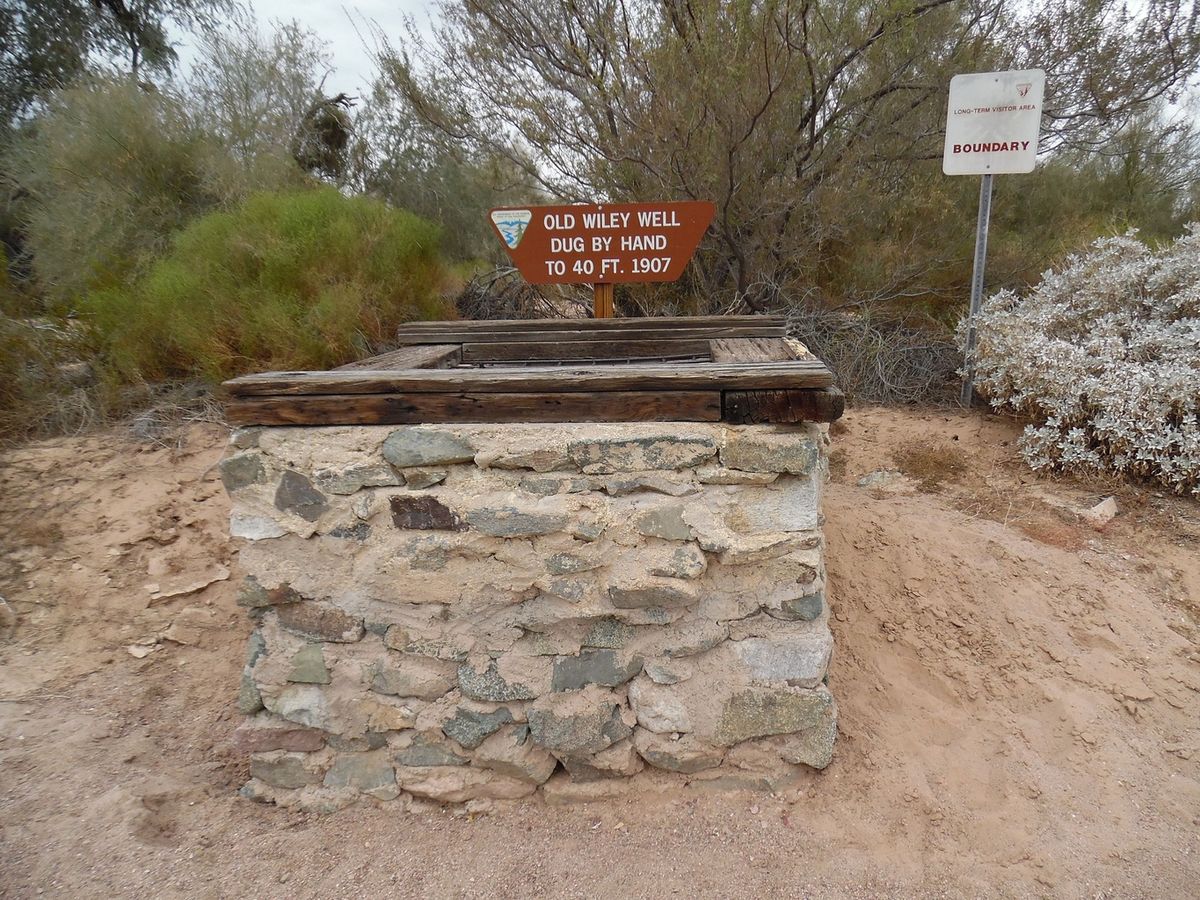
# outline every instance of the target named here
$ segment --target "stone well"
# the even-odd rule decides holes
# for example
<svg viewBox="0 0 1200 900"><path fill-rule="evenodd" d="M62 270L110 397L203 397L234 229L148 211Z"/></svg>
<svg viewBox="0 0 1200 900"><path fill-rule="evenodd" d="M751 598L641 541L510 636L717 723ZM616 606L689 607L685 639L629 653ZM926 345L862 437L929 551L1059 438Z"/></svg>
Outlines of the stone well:
<svg viewBox="0 0 1200 900"><path fill-rule="evenodd" d="M773 788L832 760L837 708L825 681L832 647L825 593L820 503L826 468L826 426L659 423L252 427L235 432L222 471L246 578L239 597L252 623L238 705L247 717L237 730L237 745L250 755L249 797L313 810L414 797L443 802L570 796L571 787L657 769L682 782Z"/></svg>

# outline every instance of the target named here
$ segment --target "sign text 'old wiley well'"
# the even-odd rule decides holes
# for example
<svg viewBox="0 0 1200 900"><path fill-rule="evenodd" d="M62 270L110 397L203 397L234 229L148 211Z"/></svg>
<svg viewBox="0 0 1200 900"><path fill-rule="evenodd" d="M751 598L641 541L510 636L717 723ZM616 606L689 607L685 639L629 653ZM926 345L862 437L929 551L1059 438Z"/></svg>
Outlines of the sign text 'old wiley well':
<svg viewBox="0 0 1200 900"><path fill-rule="evenodd" d="M533 284L562 283L602 283L672 281L679 278L716 212L712 203L700 201L654 203L539 206L495 209L489 214L494 228L525 280Z"/></svg>

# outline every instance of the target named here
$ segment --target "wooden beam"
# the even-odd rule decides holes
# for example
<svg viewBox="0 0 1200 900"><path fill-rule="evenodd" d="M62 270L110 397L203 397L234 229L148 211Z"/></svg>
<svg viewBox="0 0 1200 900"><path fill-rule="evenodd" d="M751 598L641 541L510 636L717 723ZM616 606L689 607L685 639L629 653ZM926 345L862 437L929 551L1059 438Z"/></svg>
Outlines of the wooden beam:
<svg viewBox="0 0 1200 900"><path fill-rule="evenodd" d="M786 361L797 358L792 348L784 337L770 337L716 338L710 341L712 361L721 363Z"/></svg>
<svg viewBox="0 0 1200 900"><path fill-rule="evenodd" d="M230 400L225 405L227 420L233 425L311 425L560 422L688 421L715 422L721 419L721 394L717 391L624 391L620 392L529 393L517 394L489 393L426 393L358 394L309 396L272 396Z"/></svg>
<svg viewBox="0 0 1200 900"><path fill-rule="evenodd" d="M399 335L416 334L425 335L442 332L478 332L491 333L497 331L619 331L625 329L652 328L656 329L714 327L751 327L784 329L787 321L781 316L748 316L652 317L614 318L601 320L581 318L495 320L448 320L406 323L398 328Z"/></svg>
<svg viewBox="0 0 1200 900"><path fill-rule="evenodd" d="M424 345L409 346L341 366L331 371L364 370L384 370L444 368L456 365L461 361L461 344L428 344Z"/></svg>
<svg viewBox="0 0 1200 900"><path fill-rule="evenodd" d="M225 382L227 394L239 397L271 395L356 394L420 392L521 393L615 391L744 390L823 388L833 385L830 371L819 360L799 360L783 363L718 364L705 362L683 365L664 363L640 363L616 365L381 371L291 372L248 375Z"/></svg>
<svg viewBox="0 0 1200 900"><path fill-rule="evenodd" d="M833 422L844 414L845 398L841 390L835 387L827 387L822 389L806 390L777 390L727 391L723 393L723 421L738 424L820 422Z"/></svg>
<svg viewBox="0 0 1200 900"><path fill-rule="evenodd" d="M397 342L402 345L470 343L501 343L590 342L636 340L664 341L744 337L781 338L780 330L772 327L709 325L705 326L663 328L647 327L618 329L591 329L583 328L543 331L495 329L488 331L476 330L431 332L427 334L405 333L398 335Z"/></svg>
<svg viewBox="0 0 1200 900"><path fill-rule="evenodd" d="M472 364L504 361L563 360L642 360L676 358L709 358L709 341L701 338L682 340L649 340L561 341L555 339L538 342L496 342L463 344L462 362Z"/></svg>

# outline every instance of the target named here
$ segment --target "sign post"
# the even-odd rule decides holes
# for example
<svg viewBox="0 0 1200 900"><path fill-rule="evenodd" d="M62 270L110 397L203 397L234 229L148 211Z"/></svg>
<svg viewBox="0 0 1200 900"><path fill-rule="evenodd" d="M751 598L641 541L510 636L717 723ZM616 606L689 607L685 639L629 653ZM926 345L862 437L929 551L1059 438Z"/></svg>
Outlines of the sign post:
<svg viewBox="0 0 1200 900"><path fill-rule="evenodd" d="M675 281L681 276L716 212L713 203L703 201L626 204L585 204L494 209L489 213L494 229L520 273L531 284L591 284L593 288L593 313L596 318L611 318L614 314L614 287L615 283Z"/></svg>
<svg viewBox="0 0 1200 900"><path fill-rule="evenodd" d="M974 395L972 354L976 345L976 319L982 302L993 180L994 174L1027 173L1035 169L1046 73L1039 69L957 75L951 79L942 169L946 175L980 175L981 179L971 291L967 328L965 375L961 395L962 406L970 406Z"/></svg>

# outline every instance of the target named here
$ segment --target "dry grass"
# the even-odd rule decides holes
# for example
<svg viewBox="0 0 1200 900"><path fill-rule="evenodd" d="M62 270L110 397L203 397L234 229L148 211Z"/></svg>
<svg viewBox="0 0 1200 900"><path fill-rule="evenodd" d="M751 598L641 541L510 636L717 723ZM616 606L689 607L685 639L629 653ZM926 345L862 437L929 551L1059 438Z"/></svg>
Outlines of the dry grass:
<svg viewBox="0 0 1200 900"><path fill-rule="evenodd" d="M907 476L917 481L922 491L929 492L937 491L945 481L957 482L961 480L968 470L966 456L960 448L946 442L932 445L908 445L893 452L893 460L897 468Z"/></svg>

